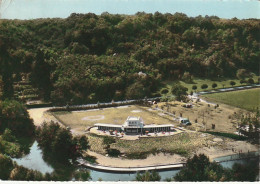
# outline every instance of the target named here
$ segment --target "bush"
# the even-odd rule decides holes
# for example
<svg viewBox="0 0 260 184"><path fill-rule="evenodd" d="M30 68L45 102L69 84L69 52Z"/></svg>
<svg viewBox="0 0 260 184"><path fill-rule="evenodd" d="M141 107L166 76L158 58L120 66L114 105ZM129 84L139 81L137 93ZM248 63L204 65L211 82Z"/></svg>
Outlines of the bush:
<svg viewBox="0 0 260 184"><path fill-rule="evenodd" d="M236 82L232 81L230 81L230 85L233 87L235 84L236 86Z"/></svg>
<svg viewBox="0 0 260 184"><path fill-rule="evenodd" d="M116 142L115 140L116 139L110 136L104 136L103 138L103 142L105 145L109 145Z"/></svg>
<svg viewBox="0 0 260 184"><path fill-rule="evenodd" d="M161 94L166 94L170 91L166 88L163 88L161 91Z"/></svg>
<svg viewBox="0 0 260 184"><path fill-rule="evenodd" d="M247 82L250 84L254 84L254 80L251 78L249 78Z"/></svg>
<svg viewBox="0 0 260 184"><path fill-rule="evenodd" d="M160 181L161 179L161 175L160 177L159 173L154 170L152 171L146 171L145 173L141 174L138 172L136 178L137 181Z"/></svg>
<svg viewBox="0 0 260 184"><path fill-rule="evenodd" d="M193 90L196 90L197 88L196 84L195 86L194 84L192 87Z"/></svg>
<svg viewBox="0 0 260 184"><path fill-rule="evenodd" d="M201 89L205 89L209 87L208 86L207 84L202 84L201 87Z"/></svg>
<svg viewBox="0 0 260 184"><path fill-rule="evenodd" d="M212 85L212 89L213 87L215 89L217 86L216 82L215 84L214 82Z"/></svg>
<svg viewBox="0 0 260 184"><path fill-rule="evenodd" d="M107 154L112 157L118 157L120 155L120 151L116 149L107 149Z"/></svg>

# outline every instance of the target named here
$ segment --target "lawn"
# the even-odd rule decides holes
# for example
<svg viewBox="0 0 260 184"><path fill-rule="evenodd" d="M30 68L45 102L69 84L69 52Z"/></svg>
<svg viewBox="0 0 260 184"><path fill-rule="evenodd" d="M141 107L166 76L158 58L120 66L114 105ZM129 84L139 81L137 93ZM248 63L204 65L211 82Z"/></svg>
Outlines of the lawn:
<svg viewBox="0 0 260 184"><path fill-rule="evenodd" d="M258 88L256 89L241 90L239 91L227 92L211 94L203 95L204 98L205 96L208 100L218 102L227 104L233 106L252 111L256 110L257 107L260 108L260 89Z"/></svg>
<svg viewBox="0 0 260 184"><path fill-rule="evenodd" d="M230 81L234 81L236 84L235 83L234 87L239 86L241 86L240 81L239 79L222 79L217 81L213 81L209 79L203 79L195 78L194 80L193 78L193 83L187 83L183 81L179 81L181 85L186 86L184 87L188 88L188 92L193 91L195 90L192 90L192 86L195 85L197 86L197 92L202 91L208 90L212 90L212 84L215 83L217 84L217 87L214 89L218 89L223 88L223 84L225 88L229 87L233 87L230 85ZM166 88L171 89L171 86L178 81L165 81L164 83ZM208 86L208 88L206 89L201 89L201 85L203 84L207 84ZM254 76L253 78L255 82L255 84L258 80L259 76ZM242 85L246 85L248 84L244 84ZM248 79L247 77L246 81Z"/></svg>
<svg viewBox="0 0 260 184"><path fill-rule="evenodd" d="M124 106L108 108L99 109L95 109L83 111L61 112L54 112L53 115L60 121L67 126L69 126L72 128L76 128L79 130L83 130L87 127L93 126L96 123L101 123L116 124L121 125L124 123L128 116L140 116L143 120L145 124L170 124L174 123L174 122L171 117L167 117L169 116L162 113L152 109L149 107L134 105Z"/></svg>

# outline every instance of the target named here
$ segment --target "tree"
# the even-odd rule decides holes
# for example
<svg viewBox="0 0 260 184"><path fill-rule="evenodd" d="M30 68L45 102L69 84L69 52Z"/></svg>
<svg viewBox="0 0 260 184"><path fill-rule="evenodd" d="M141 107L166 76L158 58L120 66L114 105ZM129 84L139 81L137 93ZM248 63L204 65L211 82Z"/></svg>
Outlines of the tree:
<svg viewBox="0 0 260 184"><path fill-rule="evenodd" d="M207 89L208 87L208 85L206 84L202 84L201 87L201 89Z"/></svg>
<svg viewBox="0 0 260 184"><path fill-rule="evenodd" d="M30 119L27 110L24 105L17 101L13 100L5 100L1 102L0 103L0 117L2 117L2 125L1 123L0 131L4 131L6 128L10 129L13 133L14 135L25 136L32 136L34 133L35 127L33 123L32 119Z"/></svg>
<svg viewBox="0 0 260 184"><path fill-rule="evenodd" d="M233 87L236 83L237 82L231 81L230 80L230 85Z"/></svg>
<svg viewBox="0 0 260 184"><path fill-rule="evenodd" d="M173 85L171 89L171 93L176 96L176 100L180 100L184 99L187 94L188 89L185 87L177 83Z"/></svg>
<svg viewBox="0 0 260 184"><path fill-rule="evenodd" d="M254 84L254 82L253 78L249 78L247 82L250 84Z"/></svg>
<svg viewBox="0 0 260 184"><path fill-rule="evenodd" d="M249 114L240 113L236 118L235 116L237 123L238 121L238 132L239 132L243 135L248 137L250 141L257 143L259 142L259 136L260 130L259 132L260 126L260 122L259 115L260 117L260 113L257 109L257 111L253 113L247 113Z"/></svg>
<svg viewBox="0 0 260 184"><path fill-rule="evenodd" d="M140 99L145 97L143 96L147 96L147 90L144 85L140 82L135 82L137 83L134 83L128 87L126 89L126 98L131 99Z"/></svg>
<svg viewBox="0 0 260 184"><path fill-rule="evenodd" d="M249 72L245 69L238 69L236 75L237 78L240 79L244 79L247 77L253 76L249 73L251 72Z"/></svg>
<svg viewBox="0 0 260 184"><path fill-rule="evenodd" d="M16 139L14 135L13 135L11 130L7 128L6 128L2 136L3 139L9 142L13 142L17 140Z"/></svg>
<svg viewBox="0 0 260 184"><path fill-rule="evenodd" d="M80 169L76 171L75 170L74 174L73 174L77 182L78 181L89 181L87 180L91 179L90 173L89 170L84 169Z"/></svg>
<svg viewBox="0 0 260 184"><path fill-rule="evenodd" d="M88 142L86 137L85 136L81 137L75 137L74 139L70 131L62 127L57 123L51 122L47 124L45 121L41 126L37 128L36 133L36 138L38 142L40 147L42 148L44 156L50 157L54 157L57 160L61 162L67 162L69 158L74 160L74 159L82 155L82 151L88 148Z"/></svg>
<svg viewBox="0 0 260 184"><path fill-rule="evenodd" d="M228 179L228 170L226 170L220 165L215 162L210 162L208 157L203 154L199 154L201 155L194 155L193 158L188 159L186 166L180 170L180 172L173 178L177 181L219 181Z"/></svg>
<svg viewBox="0 0 260 184"><path fill-rule="evenodd" d="M11 159L12 158L6 157L8 156L2 155L0 152L0 179L3 180L7 180L9 178L10 174L13 169L14 165L13 167L13 163Z"/></svg>
<svg viewBox="0 0 260 184"><path fill-rule="evenodd" d="M214 90L217 86L217 84L215 83L214 84L213 82L212 87Z"/></svg>
<svg viewBox="0 0 260 184"><path fill-rule="evenodd" d="M160 177L159 173L154 170L152 171L146 171L145 173L141 174L138 172L136 177L136 181L160 181L161 179L161 175Z"/></svg>
<svg viewBox="0 0 260 184"><path fill-rule="evenodd" d="M12 180L18 180L35 181L42 181L44 178L44 176L38 171L28 169L22 166L20 166L16 165L14 169L11 171L9 179Z"/></svg>
<svg viewBox="0 0 260 184"><path fill-rule="evenodd" d="M249 181L251 182L256 181L257 176L259 173L258 174L259 169L257 164L255 162L251 161L250 161L245 164L243 164L235 163L232 167L233 182L234 181Z"/></svg>
<svg viewBox="0 0 260 184"><path fill-rule="evenodd" d="M195 86L194 84L192 87L193 90L196 90L197 88L196 84Z"/></svg>

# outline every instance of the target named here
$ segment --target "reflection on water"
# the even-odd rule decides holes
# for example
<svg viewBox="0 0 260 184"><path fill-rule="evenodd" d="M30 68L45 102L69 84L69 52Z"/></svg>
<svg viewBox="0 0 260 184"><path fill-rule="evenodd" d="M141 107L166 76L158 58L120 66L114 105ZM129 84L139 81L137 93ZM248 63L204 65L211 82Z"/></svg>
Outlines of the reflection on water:
<svg viewBox="0 0 260 184"><path fill-rule="evenodd" d="M53 168L46 163L43 159L42 151L38 148L38 144L36 140L31 147L30 149L30 153L27 155L21 158L13 158L13 161L16 161L18 165L21 165L27 168L39 171L43 173L44 174L48 172L49 173L53 172L54 170Z"/></svg>
<svg viewBox="0 0 260 184"><path fill-rule="evenodd" d="M137 174L135 173L111 173L98 171L92 170L90 170L90 176L91 174L92 181L98 181L101 177L102 181L131 181L135 180ZM167 178L171 178L177 174L180 170L173 170L169 171L158 171L158 172L161 177L161 181L165 180Z"/></svg>

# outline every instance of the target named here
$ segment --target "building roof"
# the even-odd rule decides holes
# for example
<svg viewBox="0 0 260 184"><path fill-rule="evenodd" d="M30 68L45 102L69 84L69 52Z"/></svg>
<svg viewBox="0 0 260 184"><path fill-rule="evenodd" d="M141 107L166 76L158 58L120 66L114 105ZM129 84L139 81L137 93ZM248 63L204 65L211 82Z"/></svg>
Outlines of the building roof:
<svg viewBox="0 0 260 184"><path fill-rule="evenodd" d="M142 121L140 117L128 116L127 120L130 121Z"/></svg>
<svg viewBox="0 0 260 184"><path fill-rule="evenodd" d="M100 126L111 127L122 128L122 125L108 124L97 123L93 125L96 126Z"/></svg>
<svg viewBox="0 0 260 184"><path fill-rule="evenodd" d="M146 125L142 128L156 128L169 127L174 127L174 125L170 124L166 124L162 125Z"/></svg>

